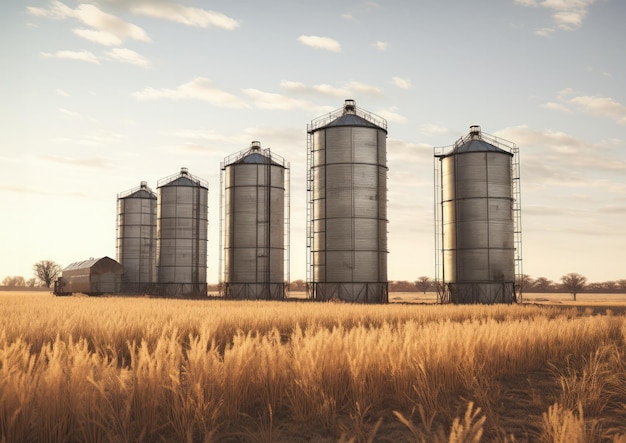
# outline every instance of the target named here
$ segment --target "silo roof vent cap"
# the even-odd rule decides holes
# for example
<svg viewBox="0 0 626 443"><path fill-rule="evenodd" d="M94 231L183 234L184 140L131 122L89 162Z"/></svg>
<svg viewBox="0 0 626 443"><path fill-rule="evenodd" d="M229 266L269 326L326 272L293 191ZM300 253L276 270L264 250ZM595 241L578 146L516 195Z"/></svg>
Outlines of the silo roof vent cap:
<svg viewBox="0 0 626 443"><path fill-rule="evenodd" d="M146 189L148 186L147 181L141 181L140 184L140 188L142 189Z"/></svg>
<svg viewBox="0 0 626 443"><path fill-rule="evenodd" d="M355 114L356 112L356 104L355 100L351 99L346 99L344 105L344 115L347 114Z"/></svg>
<svg viewBox="0 0 626 443"><path fill-rule="evenodd" d="M471 125L470 128L469 134L472 138L473 139L479 139L481 136L481 127L478 125Z"/></svg>
<svg viewBox="0 0 626 443"><path fill-rule="evenodd" d="M183 175L188 175L188 168L186 167L181 167L181 169L180 173Z"/></svg>
<svg viewBox="0 0 626 443"><path fill-rule="evenodd" d="M261 145L260 141L252 141L251 144L251 149L254 151L260 151L261 147Z"/></svg>

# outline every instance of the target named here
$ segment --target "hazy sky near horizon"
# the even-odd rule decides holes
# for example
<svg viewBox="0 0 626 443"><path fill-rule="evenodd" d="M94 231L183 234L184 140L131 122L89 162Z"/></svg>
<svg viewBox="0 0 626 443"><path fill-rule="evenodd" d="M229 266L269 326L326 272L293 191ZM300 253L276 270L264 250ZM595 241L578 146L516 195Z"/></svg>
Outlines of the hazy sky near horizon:
<svg viewBox="0 0 626 443"><path fill-rule="evenodd" d="M83 0L24 0L0 5L1 64L0 149L0 280L9 275L32 276L32 264L41 259L52 259L63 265L91 257L116 256L116 195L146 181L156 191L157 181L187 167L190 173L209 181L209 283L218 281L220 161L256 140L291 163L291 280L305 278L306 126L312 119L342 106L345 99L355 99L358 106L388 119L389 280L414 280L423 275L434 276L433 147L451 145L473 125L517 144L520 148L524 274L557 280L567 272L579 272L595 282L626 278L626 45L626 4L621 0L463 0L317 1Z"/></svg>

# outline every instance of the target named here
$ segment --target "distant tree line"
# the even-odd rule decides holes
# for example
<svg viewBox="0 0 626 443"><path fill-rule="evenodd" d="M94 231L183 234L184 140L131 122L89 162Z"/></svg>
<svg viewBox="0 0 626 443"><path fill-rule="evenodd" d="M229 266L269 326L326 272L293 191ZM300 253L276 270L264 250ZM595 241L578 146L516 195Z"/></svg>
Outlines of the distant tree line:
<svg viewBox="0 0 626 443"><path fill-rule="evenodd" d="M577 273L568 273L560 278L560 282L555 282L545 277L533 278L526 274L522 274L520 279L516 283L521 288L523 293L571 293L575 301L577 293L626 293L626 278L614 281L594 282L587 282L587 278ZM51 287L52 283L61 275L61 266L50 260L41 260L33 265L33 277L27 280L21 276L6 276L2 281L2 286L15 287ZM420 276L416 281L389 281L389 292L435 292L437 281L427 276ZM290 282L289 287L290 291L306 291L306 281L299 279ZM208 284L209 291L219 291L219 284Z"/></svg>
<svg viewBox="0 0 626 443"><path fill-rule="evenodd" d="M2 286L15 287L46 287L50 288L54 281L61 275L62 271L61 266L52 260L41 260L33 265L33 272L34 276L27 280L22 276L7 276L2 281Z"/></svg>
<svg viewBox="0 0 626 443"><path fill-rule="evenodd" d="M626 279L622 279L614 281L596 282L587 283L587 278L580 274L576 273L569 273L561 277L558 282L553 281L545 277L539 277L535 279L525 274L523 274L521 279L516 283L522 287L522 292L535 293L568 293L573 294L573 289L578 293L626 293ZM389 281L389 292L432 292L436 291L436 281L428 276L422 276L414 281ZM302 280L291 281L290 290L295 291L302 291L306 290L306 282Z"/></svg>
<svg viewBox="0 0 626 443"><path fill-rule="evenodd" d="M521 285L523 292L534 293L570 292L567 289L574 283L581 287L578 292L595 293L622 293L626 292L626 279L622 279L615 281L593 282L587 282L586 276L576 273L569 273L561 277L558 283L544 277L539 277L534 279L524 273L518 283Z"/></svg>

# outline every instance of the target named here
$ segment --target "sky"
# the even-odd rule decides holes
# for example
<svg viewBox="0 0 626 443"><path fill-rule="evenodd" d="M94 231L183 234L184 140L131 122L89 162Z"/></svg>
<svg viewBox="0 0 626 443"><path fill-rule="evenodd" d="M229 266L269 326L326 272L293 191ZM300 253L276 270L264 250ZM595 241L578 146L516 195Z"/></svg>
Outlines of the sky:
<svg viewBox="0 0 626 443"><path fill-rule="evenodd" d="M145 181L156 191L157 181L187 167L190 173L209 182L208 283L218 282L220 161L257 141L291 163L291 222L290 279L306 278L306 126L312 120L343 105L345 99L355 99L358 107L387 118L389 280L411 280L435 274L433 148L451 145L474 125L517 144L520 151L523 273L556 281L567 272L579 272L593 282L626 279L626 45L626 3L621 0L318 0L222 1L178 0L25 0L2 2L0 9L0 200L0 279L12 275L32 276L32 264L46 258L65 265L92 257L116 257L116 195Z"/></svg>

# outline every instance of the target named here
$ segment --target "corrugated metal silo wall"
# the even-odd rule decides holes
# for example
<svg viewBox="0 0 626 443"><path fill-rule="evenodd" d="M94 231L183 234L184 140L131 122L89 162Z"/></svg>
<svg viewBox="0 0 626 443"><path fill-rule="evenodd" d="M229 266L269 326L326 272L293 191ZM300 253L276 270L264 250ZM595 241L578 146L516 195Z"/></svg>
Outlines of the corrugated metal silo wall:
<svg viewBox="0 0 626 443"><path fill-rule="evenodd" d="M336 298L348 301L367 302L385 302L387 295L387 192L386 132L379 128L339 126L320 129L313 134L313 154L314 158L313 183L313 281L316 286L316 298L324 300Z"/></svg>
<svg viewBox="0 0 626 443"><path fill-rule="evenodd" d="M284 279L284 244L285 222L284 206L285 200L285 170L282 166L271 164L238 163L225 166L225 200L224 227L225 231L224 250L224 282L226 286L226 297L248 299L284 299L285 284Z"/></svg>
<svg viewBox="0 0 626 443"><path fill-rule="evenodd" d="M157 262L156 247L157 212L157 198L136 197L132 196L118 198L118 227L117 250L117 260L124 268L122 291L134 293L144 292L152 284L156 282L157 276L156 266Z"/></svg>
<svg viewBox="0 0 626 443"><path fill-rule="evenodd" d="M169 184L158 188L157 221L158 288L158 294L165 296L201 296L206 294L208 207L208 190L202 186L178 185Z"/></svg>
<svg viewBox="0 0 626 443"><path fill-rule="evenodd" d="M491 303L498 302L509 303L514 301L515 264L514 227L512 212L511 155L503 152L469 152L453 154L442 159L443 213L443 253L445 280L451 286L451 301L461 303Z"/></svg>

